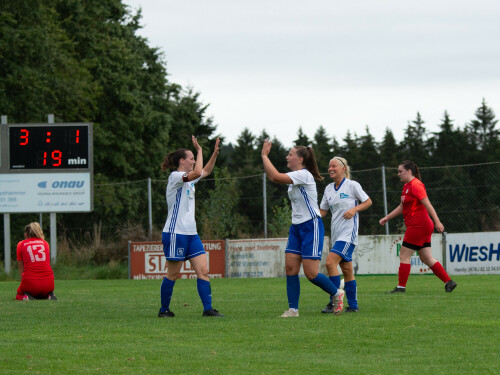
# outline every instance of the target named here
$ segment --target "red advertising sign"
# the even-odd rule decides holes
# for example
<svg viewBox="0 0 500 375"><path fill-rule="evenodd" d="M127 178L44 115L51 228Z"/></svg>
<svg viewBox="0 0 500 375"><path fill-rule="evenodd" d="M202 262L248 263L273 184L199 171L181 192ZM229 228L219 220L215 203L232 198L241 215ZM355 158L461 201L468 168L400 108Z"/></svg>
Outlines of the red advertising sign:
<svg viewBox="0 0 500 375"><path fill-rule="evenodd" d="M164 255L162 242L129 242L129 279L161 279L166 276L167 270L167 263ZM225 277L225 241L221 240L206 240L201 242L203 243L207 256L209 278L220 278ZM189 261L184 262L179 278L196 278L196 274Z"/></svg>

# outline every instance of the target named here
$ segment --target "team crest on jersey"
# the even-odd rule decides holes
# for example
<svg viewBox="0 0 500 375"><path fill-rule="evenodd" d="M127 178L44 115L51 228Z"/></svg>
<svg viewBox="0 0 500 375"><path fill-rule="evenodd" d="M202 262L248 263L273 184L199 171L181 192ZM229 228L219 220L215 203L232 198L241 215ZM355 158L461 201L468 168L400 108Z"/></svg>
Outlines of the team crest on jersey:
<svg viewBox="0 0 500 375"><path fill-rule="evenodd" d="M349 195L342 193L340 193L340 199L345 199L349 197Z"/></svg>

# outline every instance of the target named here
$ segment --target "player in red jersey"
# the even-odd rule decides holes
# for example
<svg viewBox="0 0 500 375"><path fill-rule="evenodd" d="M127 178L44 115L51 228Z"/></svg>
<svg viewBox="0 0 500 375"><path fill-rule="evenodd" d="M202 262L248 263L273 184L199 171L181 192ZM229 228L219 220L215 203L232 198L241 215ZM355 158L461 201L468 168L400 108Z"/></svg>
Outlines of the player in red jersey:
<svg viewBox="0 0 500 375"><path fill-rule="evenodd" d="M54 288L54 277L50 262L50 249L48 244L44 239L44 235L39 223L34 222L29 224L25 227L24 240L18 243L17 248L17 257L21 279L21 283L17 291L16 300L48 299L57 300L53 292Z"/></svg>
<svg viewBox="0 0 500 375"><path fill-rule="evenodd" d="M404 184L400 205L389 214L379 221L382 226L391 219L399 215L403 214L406 230L400 252L400 264L398 276L399 280L397 287L388 293L398 293L405 292L407 282L411 268L411 257L414 251L418 251L419 256L422 262L428 266L445 284L445 292L452 292L457 285L449 276L446 271L438 261L432 256L431 247L431 236L435 227L438 232L444 232L444 227L437 215L427 196L424 184L421 182L421 178L418 166L414 163L410 161L403 161L398 167L398 175L400 179Z"/></svg>

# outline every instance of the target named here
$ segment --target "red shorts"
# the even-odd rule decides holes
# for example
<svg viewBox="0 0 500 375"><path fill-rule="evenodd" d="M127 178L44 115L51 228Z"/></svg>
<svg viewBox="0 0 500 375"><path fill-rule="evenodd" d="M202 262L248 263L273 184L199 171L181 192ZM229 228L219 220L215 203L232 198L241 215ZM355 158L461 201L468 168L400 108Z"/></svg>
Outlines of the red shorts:
<svg viewBox="0 0 500 375"><path fill-rule="evenodd" d="M415 227L410 227L406 230L403 241L415 245L422 246L426 243L430 243L432 234L434 230L434 225L433 220L427 220L423 221L421 226Z"/></svg>
<svg viewBox="0 0 500 375"><path fill-rule="evenodd" d="M28 279L23 277L20 285L17 291L17 295L20 296L24 295L24 293L28 293L37 298L47 298L49 293L54 290L54 277L43 279Z"/></svg>

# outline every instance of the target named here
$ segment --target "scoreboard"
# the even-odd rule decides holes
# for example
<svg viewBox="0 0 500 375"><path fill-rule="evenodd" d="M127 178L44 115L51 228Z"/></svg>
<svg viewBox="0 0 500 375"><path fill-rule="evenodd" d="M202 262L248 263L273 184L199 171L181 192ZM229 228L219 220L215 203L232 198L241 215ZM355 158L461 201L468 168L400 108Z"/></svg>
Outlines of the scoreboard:
<svg viewBox="0 0 500 375"><path fill-rule="evenodd" d="M89 169L89 132L88 125L77 125L71 126L67 125L19 126L16 125L9 128L9 169L37 170L58 169Z"/></svg>
<svg viewBox="0 0 500 375"><path fill-rule="evenodd" d="M1 124L0 136L0 212L6 213L13 212L90 212L93 208L93 132L92 123L46 123L42 124Z"/></svg>

